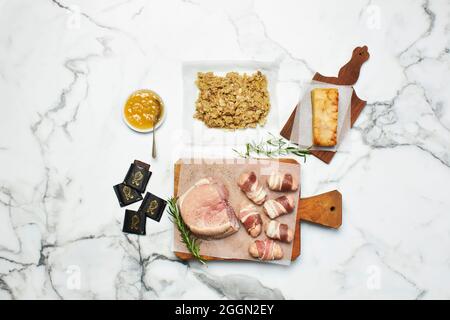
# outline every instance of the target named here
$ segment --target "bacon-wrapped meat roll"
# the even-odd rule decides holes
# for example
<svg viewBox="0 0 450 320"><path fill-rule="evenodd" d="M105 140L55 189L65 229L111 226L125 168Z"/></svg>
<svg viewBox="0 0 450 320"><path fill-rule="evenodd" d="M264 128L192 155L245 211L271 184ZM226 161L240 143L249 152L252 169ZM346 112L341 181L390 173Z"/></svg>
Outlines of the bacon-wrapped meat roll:
<svg viewBox="0 0 450 320"><path fill-rule="evenodd" d="M293 240L294 235L291 229L290 230L287 224L285 224L281 223L275 220L271 220L266 226L265 231L266 234L269 238L289 243Z"/></svg>
<svg viewBox="0 0 450 320"><path fill-rule="evenodd" d="M282 249L280 245L273 240L269 239L263 240L256 240L250 245L249 249L249 253L252 257L257 258L261 260L277 260L282 259L284 254Z"/></svg>
<svg viewBox="0 0 450 320"><path fill-rule="evenodd" d="M262 220L261 216L258 211L258 209L254 204L249 203L247 204L241 204L240 210L238 215L241 222L249 234L251 236L255 238L261 233L262 227Z"/></svg>
<svg viewBox="0 0 450 320"><path fill-rule="evenodd" d="M263 204L266 199L267 195L266 191L265 191L263 186L258 180L254 171L249 173L245 173L241 174L239 178L238 185L243 192L245 193L248 198L256 204L259 205Z"/></svg>
<svg viewBox="0 0 450 320"><path fill-rule="evenodd" d="M284 195L274 199L272 199L265 202L263 208L265 213L272 219L274 219L282 215L292 212L295 207L294 198L292 195Z"/></svg>
<svg viewBox="0 0 450 320"><path fill-rule="evenodd" d="M293 191L297 190L298 186L298 180L294 178L291 174L287 173L282 173L278 171L273 171L269 177L267 181L269 189L276 191L286 192Z"/></svg>

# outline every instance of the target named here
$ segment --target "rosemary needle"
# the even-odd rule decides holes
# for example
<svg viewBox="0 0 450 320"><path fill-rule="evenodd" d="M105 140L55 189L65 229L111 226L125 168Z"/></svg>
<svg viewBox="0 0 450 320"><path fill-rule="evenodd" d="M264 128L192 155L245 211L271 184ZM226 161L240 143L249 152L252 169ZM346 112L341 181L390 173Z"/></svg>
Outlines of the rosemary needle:
<svg viewBox="0 0 450 320"><path fill-rule="evenodd" d="M244 153L234 149L232 150L240 156L244 158L250 158L253 154L260 155L264 155L268 157L284 156L290 154L292 154L301 157L306 161L306 155L310 154L310 149L301 149L296 145L289 142L281 137L277 137L270 133L270 137L266 140L262 140L259 142L251 142L246 144L245 151Z"/></svg>
<svg viewBox="0 0 450 320"><path fill-rule="evenodd" d="M172 222L176 225L180 233L182 241L186 246L189 251L193 257L203 264L206 264L206 261L201 257L199 243L198 239L194 237L185 223L182 218L177 203L177 198L172 197L168 199L168 212L171 217Z"/></svg>

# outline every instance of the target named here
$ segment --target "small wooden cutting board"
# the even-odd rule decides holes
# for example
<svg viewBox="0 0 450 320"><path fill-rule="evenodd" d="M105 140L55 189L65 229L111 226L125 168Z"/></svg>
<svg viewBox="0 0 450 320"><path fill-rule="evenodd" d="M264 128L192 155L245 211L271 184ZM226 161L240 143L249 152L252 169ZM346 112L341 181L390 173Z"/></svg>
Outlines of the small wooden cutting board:
<svg viewBox="0 0 450 320"><path fill-rule="evenodd" d="M354 49L350 61L345 64L340 70L337 77L328 77L324 76L319 73L315 74L312 80L338 85L354 85L358 80L361 68L364 62L368 60L370 56L367 45L362 47L358 47ZM353 91L351 102L351 127L359 116L366 104L366 101L361 100L357 95L355 91ZM297 108L302 106L297 105L292 112L286 123L280 132L280 135L289 140L292 132ZM318 158L328 164L333 158L336 152L330 151L313 150L311 153Z"/></svg>
<svg viewBox="0 0 450 320"><path fill-rule="evenodd" d="M301 249L301 220L328 227L335 228L339 228L342 222L342 197L339 191L335 190L326 193L306 198L299 198L299 202L297 207L296 224L295 233L291 258L292 261L296 260L300 255ZM180 179L180 174L181 164L177 162L174 166L174 196L178 198L178 187ZM187 260L192 259L192 254L175 251L175 255L182 260ZM201 256L206 260L210 261L215 260L230 260L235 261L241 259L227 259L210 256ZM297 163L297 161L293 159L286 159L278 159L278 161L286 163ZM301 189L299 185L299 189L301 193ZM249 260L241 260L245 262Z"/></svg>

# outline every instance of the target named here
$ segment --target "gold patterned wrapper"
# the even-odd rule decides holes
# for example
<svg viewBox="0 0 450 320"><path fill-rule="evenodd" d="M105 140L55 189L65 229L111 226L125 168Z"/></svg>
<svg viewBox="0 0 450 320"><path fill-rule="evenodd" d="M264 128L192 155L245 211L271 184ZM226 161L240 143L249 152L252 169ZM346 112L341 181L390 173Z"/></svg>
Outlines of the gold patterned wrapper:
<svg viewBox="0 0 450 320"><path fill-rule="evenodd" d="M166 201L149 192L147 192L141 205L139 209L139 211L145 213L146 216L154 220L159 222L165 209L166 205Z"/></svg>
<svg viewBox="0 0 450 320"><path fill-rule="evenodd" d="M131 165L126 175L124 180L124 184L142 193L145 191L146 187L151 176L151 172L149 170L151 166L147 164L136 159Z"/></svg>

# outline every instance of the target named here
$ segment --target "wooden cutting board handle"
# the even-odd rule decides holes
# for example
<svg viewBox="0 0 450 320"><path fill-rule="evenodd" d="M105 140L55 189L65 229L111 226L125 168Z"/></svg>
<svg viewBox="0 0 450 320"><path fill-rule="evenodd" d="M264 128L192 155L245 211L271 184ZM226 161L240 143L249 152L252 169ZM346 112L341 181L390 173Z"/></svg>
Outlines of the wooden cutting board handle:
<svg viewBox="0 0 450 320"><path fill-rule="evenodd" d="M291 259L293 261L299 257L301 252L301 221L307 221L316 224L337 229L342 225L342 196L340 192L336 190L328 192L307 198L300 198L299 200L297 214L296 218L297 224L294 237Z"/></svg>
<svg viewBox="0 0 450 320"><path fill-rule="evenodd" d="M340 192L336 190L306 198L301 198L299 201L299 206L300 220L308 221L317 224L333 228L339 228L342 223L342 196Z"/></svg>
<svg viewBox="0 0 450 320"><path fill-rule="evenodd" d="M370 55L367 46L363 46L361 47L357 47L353 50L351 59L343 66L341 68L338 74L338 77L330 77L324 76L317 72L314 76L313 80L339 85L354 85L357 81L359 77L360 71L363 64L369 59Z"/></svg>

